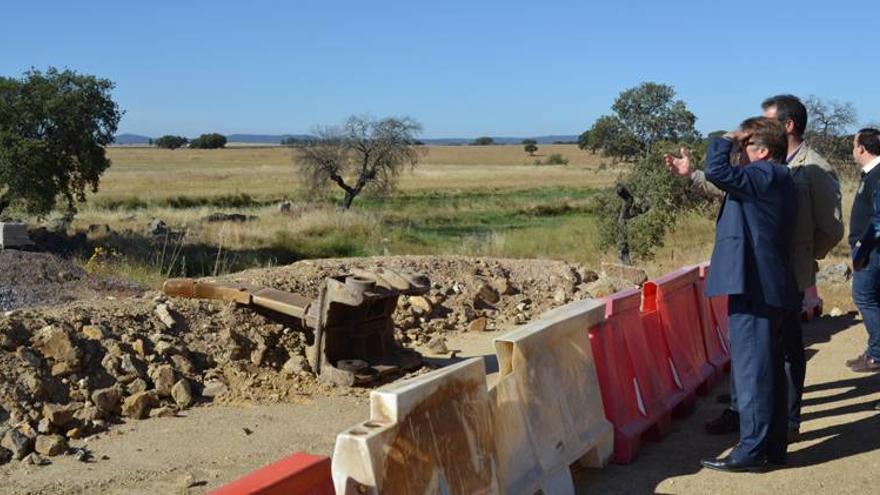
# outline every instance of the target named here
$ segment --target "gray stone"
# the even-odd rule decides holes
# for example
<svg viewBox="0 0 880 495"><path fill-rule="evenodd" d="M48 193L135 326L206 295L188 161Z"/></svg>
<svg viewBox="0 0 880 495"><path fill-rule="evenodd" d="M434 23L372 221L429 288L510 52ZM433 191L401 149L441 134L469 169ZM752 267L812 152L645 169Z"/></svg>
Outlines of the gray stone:
<svg viewBox="0 0 880 495"><path fill-rule="evenodd" d="M500 297L497 291L489 284L485 282L479 282L479 284L474 297L474 303L476 307L481 302L490 305L494 305L500 301Z"/></svg>
<svg viewBox="0 0 880 495"><path fill-rule="evenodd" d="M12 452L14 459L21 460L31 452L33 451L33 439L29 438L17 429L8 430L1 441L0 439L0 446Z"/></svg>
<svg viewBox="0 0 880 495"><path fill-rule="evenodd" d="M213 380L205 383L202 393L203 397L214 398L225 393L228 389L227 385L221 381Z"/></svg>
<svg viewBox="0 0 880 495"><path fill-rule="evenodd" d="M176 321L170 312L167 303L161 303L156 305L155 311L160 320L167 328L171 329L176 325Z"/></svg>
<svg viewBox="0 0 880 495"><path fill-rule="evenodd" d="M123 373L140 377L146 377L146 367L142 361L134 357L130 354L124 354L121 358L119 364L119 368Z"/></svg>
<svg viewBox="0 0 880 495"><path fill-rule="evenodd" d="M65 454L68 448L68 446L65 437L55 434L57 435L41 435L37 437L35 444L35 449L37 453L47 456L55 456Z"/></svg>
<svg viewBox="0 0 880 495"><path fill-rule="evenodd" d="M174 385L171 391L171 395L178 407L182 409L186 408L192 405L194 399L189 381L185 379L180 379Z"/></svg>
<svg viewBox="0 0 880 495"><path fill-rule="evenodd" d="M432 352L436 354L445 354L449 352L446 343L446 338L441 335L438 335L431 338L426 347Z"/></svg>
<svg viewBox="0 0 880 495"><path fill-rule="evenodd" d="M149 370L149 376L155 387L160 397L170 397L172 389L176 381L176 378L174 370L172 366L167 364L152 365Z"/></svg>
<svg viewBox="0 0 880 495"><path fill-rule="evenodd" d="M173 417L176 415L175 410L167 406L160 407L150 410L149 415L150 418L163 417Z"/></svg>
<svg viewBox="0 0 880 495"><path fill-rule="evenodd" d="M94 391L91 396L91 399L97 409L108 414L117 414L119 411L119 407L121 399L121 395L117 387L109 387L107 388L99 389Z"/></svg>

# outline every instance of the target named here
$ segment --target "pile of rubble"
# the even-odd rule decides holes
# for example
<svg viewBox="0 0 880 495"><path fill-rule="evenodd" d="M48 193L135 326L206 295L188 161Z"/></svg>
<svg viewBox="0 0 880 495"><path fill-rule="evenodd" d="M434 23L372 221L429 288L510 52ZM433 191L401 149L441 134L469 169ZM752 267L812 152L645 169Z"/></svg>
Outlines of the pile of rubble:
<svg viewBox="0 0 880 495"><path fill-rule="evenodd" d="M225 302L167 298L154 292L122 299L82 300L55 307L27 308L8 311L0 317L0 426L0 464L10 457L40 464L41 457L68 452L68 441L98 433L124 418L135 419L172 415L201 402L296 402L317 395L367 393L364 389L348 389L321 382L309 367L305 352L314 336L296 323ZM543 260L503 260L454 257L387 257L304 261L284 267L243 272L220 280L266 286L314 297L326 277L349 272L353 269L383 267L429 274L433 286L426 295L402 297L394 317L397 340L407 346L441 340L448 332L501 330L524 322L557 305L628 285L622 280L600 279L594 272L563 262Z"/></svg>

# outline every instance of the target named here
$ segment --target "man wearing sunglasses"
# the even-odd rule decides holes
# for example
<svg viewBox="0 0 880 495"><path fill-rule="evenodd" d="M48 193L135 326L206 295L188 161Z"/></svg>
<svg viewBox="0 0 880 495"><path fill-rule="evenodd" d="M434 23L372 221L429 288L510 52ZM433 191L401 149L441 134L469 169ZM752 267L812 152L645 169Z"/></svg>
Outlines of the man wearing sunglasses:
<svg viewBox="0 0 880 495"><path fill-rule="evenodd" d="M787 163L797 190L797 212L790 257L798 290L802 300L804 291L816 283L817 260L823 259L842 238L844 231L841 209L841 195L837 175L831 166L821 155L806 144L803 137L807 126L807 110L801 101L793 95L775 95L762 102L763 116L776 119L784 126L787 142ZM788 380L788 420L789 436L793 441L799 433L806 365L800 316L797 312L789 314L784 324L785 369ZM667 166L674 174L690 177L694 187L707 194L721 197L723 193L706 179L703 172L694 169L690 155L683 149L681 159L673 160L667 156ZM730 387L730 405L718 418L707 423L706 429L709 434L735 433L739 428L738 404L735 381L732 377Z"/></svg>
<svg viewBox="0 0 880 495"><path fill-rule="evenodd" d="M777 119L755 116L743 122L738 130L710 140L707 155L705 178L726 195L716 223L715 242L711 259L711 269L706 284L706 296L727 296L732 373L735 380L739 404L740 440L729 456L721 459L704 459L701 465L713 469L732 472L763 470L769 464L783 464L786 458L787 386L783 348L783 325L788 314L799 309L800 301L789 261L790 249L797 208L795 186L786 163L787 142L784 127ZM730 155L735 143L739 143L743 151L742 167L730 164Z"/></svg>

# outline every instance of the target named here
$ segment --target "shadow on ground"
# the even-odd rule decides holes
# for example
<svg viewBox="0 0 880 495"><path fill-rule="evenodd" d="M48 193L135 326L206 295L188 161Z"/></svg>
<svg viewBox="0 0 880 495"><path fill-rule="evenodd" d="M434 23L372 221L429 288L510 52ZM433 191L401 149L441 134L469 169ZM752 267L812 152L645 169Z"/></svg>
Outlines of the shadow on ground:
<svg viewBox="0 0 880 495"><path fill-rule="evenodd" d="M737 435L711 436L704 434L703 424L719 415L726 406L714 400L717 394L726 392L727 380L725 375L708 395L699 399L693 413L687 419L675 421L671 432L660 442L643 442L638 458L630 465L612 465L600 470L584 470L575 473L576 493L628 494L681 493L687 490L674 488L675 478L696 474L701 471L700 459L724 456L737 440ZM807 432L801 435L800 442L825 440L790 453L789 468L807 467L875 450L880 449L880 413L867 418ZM863 377L808 385L805 391L804 406L834 403L845 400L854 400L880 392L880 380L871 374ZM805 346L829 342L833 335L860 323L855 313L836 317L824 317L810 322L804 326ZM813 420L858 412L873 411L874 400L864 400L857 403L803 414L805 424ZM843 389L840 393L815 397L810 396L821 391ZM662 491L656 487L667 480Z"/></svg>

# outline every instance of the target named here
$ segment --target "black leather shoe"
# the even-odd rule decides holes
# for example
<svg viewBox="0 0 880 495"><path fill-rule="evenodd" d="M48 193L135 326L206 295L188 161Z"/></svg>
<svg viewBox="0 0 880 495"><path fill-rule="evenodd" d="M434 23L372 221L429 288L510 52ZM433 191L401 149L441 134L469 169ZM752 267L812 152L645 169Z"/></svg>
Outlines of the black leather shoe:
<svg viewBox="0 0 880 495"><path fill-rule="evenodd" d="M792 444L798 442L800 439L799 426L789 426L787 430L787 443Z"/></svg>
<svg viewBox="0 0 880 495"><path fill-rule="evenodd" d="M734 461L729 456L719 459L703 459L700 464L707 468L720 471L729 472L757 472L767 470L767 464L766 460L750 461Z"/></svg>
<svg viewBox="0 0 880 495"><path fill-rule="evenodd" d="M726 408L719 417L705 424L705 429L708 434L715 435L727 434L739 432L739 416L738 412Z"/></svg>

